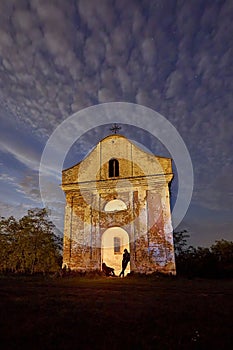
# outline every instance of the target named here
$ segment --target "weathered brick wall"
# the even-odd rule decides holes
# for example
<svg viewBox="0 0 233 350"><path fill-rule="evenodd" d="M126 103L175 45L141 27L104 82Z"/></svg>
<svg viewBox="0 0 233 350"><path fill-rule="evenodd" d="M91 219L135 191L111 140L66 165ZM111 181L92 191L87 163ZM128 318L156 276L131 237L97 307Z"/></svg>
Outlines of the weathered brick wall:
<svg viewBox="0 0 233 350"><path fill-rule="evenodd" d="M167 273L175 273L175 267L168 184L172 178L171 159L156 157L140 150L126 139L117 135L112 135L100 142L94 150L80 163L69 169L63 171L62 187L66 194L66 203L64 234L63 264L73 269L80 270L101 269L101 252L102 236L107 229L113 227L121 227L128 232L131 256L130 269L136 272L150 273L156 271ZM114 199L120 199L126 204L127 209L114 212L104 212L105 204ZM112 158L117 158L120 165L120 176L116 178L108 178L108 161Z"/></svg>

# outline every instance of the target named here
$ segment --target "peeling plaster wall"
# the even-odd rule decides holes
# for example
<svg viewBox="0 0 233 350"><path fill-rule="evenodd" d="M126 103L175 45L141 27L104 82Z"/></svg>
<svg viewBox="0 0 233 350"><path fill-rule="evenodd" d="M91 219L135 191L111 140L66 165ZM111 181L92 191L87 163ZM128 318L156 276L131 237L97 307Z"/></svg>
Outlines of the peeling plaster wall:
<svg viewBox="0 0 233 350"><path fill-rule="evenodd" d="M120 227L128 233L131 259L130 264L130 270L143 273L151 273L156 271L175 274L175 266L169 192L168 185L172 178L171 159L153 156L144 152L120 135L111 135L100 142L92 152L80 163L62 172L62 188L66 195L66 202L64 235L63 264L74 270L90 270L101 269L103 253L102 248L102 236L107 229L113 227ZM121 199L126 205L128 209L112 212L104 212L105 204L114 199ZM111 158L115 158L119 161L120 171L119 178L109 178L108 163ZM112 264L116 261L113 255Z"/></svg>

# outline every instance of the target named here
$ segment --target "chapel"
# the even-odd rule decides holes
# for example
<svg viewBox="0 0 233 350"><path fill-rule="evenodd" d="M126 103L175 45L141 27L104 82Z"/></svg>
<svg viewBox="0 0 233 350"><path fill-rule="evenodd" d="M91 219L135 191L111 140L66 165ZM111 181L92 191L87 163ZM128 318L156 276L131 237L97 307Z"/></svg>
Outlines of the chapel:
<svg viewBox="0 0 233 350"><path fill-rule="evenodd" d="M62 171L62 189L65 193L66 201L64 224L63 266L78 271L101 270L103 263L115 269L115 273L119 274L121 270L122 255L125 248L130 252L130 261L125 272L146 273L158 272L168 274L176 274L174 254L173 233L170 205L170 183L173 177L172 166L172 159L156 156L143 150L127 138L119 134L112 134L101 140L82 161L68 169Z"/></svg>

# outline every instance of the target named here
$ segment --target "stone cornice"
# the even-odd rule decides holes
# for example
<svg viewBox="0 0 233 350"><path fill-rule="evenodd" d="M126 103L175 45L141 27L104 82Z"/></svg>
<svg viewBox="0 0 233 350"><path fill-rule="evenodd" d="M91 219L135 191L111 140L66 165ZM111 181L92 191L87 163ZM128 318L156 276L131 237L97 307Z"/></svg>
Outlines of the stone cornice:
<svg viewBox="0 0 233 350"><path fill-rule="evenodd" d="M84 191L95 191L96 189L100 190L108 190L117 188L119 189L123 189L127 191L132 190L132 188L143 187L152 188L159 185L161 187L168 184L173 178L173 173L170 174L162 174L145 176L131 177L126 178L122 179L121 178L117 178L106 180L89 181L64 184L64 182L61 186L62 190L66 192L79 190Z"/></svg>

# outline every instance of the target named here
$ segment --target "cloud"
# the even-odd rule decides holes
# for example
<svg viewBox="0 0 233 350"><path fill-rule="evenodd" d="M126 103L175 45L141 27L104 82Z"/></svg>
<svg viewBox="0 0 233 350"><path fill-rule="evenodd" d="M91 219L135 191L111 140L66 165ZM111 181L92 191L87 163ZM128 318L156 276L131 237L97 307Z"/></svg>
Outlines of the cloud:
<svg viewBox="0 0 233 350"><path fill-rule="evenodd" d="M10 175L5 173L1 173L0 176L0 181L9 182L14 183L15 182L15 178L11 176Z"/></svg>
<svg viewBox="0 0 233 350"><path fill-rule="evenodd" d="M35 172L31 171L27 173L25 173L24 177L20 180L18 185L19 187L19 191L24 194L25 197L29 199L35 201L33 202L41 203L41 198L39 188L39 179L38 172Z"/></svg>
<svg viewBox="0 0 233 350"><path fill-rule="evenodd" d="M27 212L27 210L31 209L31 205L25 204L16 203L15 205L10 204L6 202L0 202L0 216L8 218L8 217L13 216L18 219L25 215Z"/></svg>
<svg viewBox="0 0 233 350"><path fill-rule="evenodd" d="M39 163L40 162L34 158L35 154L25 146L22 145L21 144L19 148L19 144L16 141L16 144L10 143L12 144L5 144L7 143L1 144L0 145L0 149L13 155L15 158L28 167L32 169L38 169Z"/></svg>
<svg viewBox="0 0 233 350"><path fill-rule="evenodd" d="M222 169L220 169L218 173L213 173L211 178L209 179L209 183L204 187L202 188L197 197L195 201L201 203L202 206L215 210L223 210L227 211L232 212L233 208L233 195L232 182L232 178L233 164L229 165L225 165Z"/></svg>
<svg viewBox="0 0 233 350"><path fill-rule="evenodd" d="M96 31L100 30L107 31L113 26L116 21L116 13L114 10L114 5L113 1L103 0L101 2L100 6L96 6L96 5L95 1L90 1L80 0L78 3L78 8L81 19L85 22L92 31Z"/></svg>
<svg viewBox="0 0 233 350"><path fill-rule="evenodd" d="M94 104L113 101L124 101L142 104L154 109L170 120L182 136L192 156L195 174L195 184L194 201L199 201L210 208L219 208L222 193L227 199L226 207L230 207L231 201L223 184L227 183L230 188L228 173L232 163L232 92L233 88L232 57L232 1L210 2L199 0L193 2L157 1L142 0L144 1L102 0L97 6L94 0L87 1L67 2L60 0L32 0L29 7L27 1L4 1L0 3L0 88L1 148L6 154L10 154L24 166L33 172L25 175L26 182L33 182L34 171L38 169L41 153L46 141L56 127L70 115L84 108ZM21 176L14 175L21 185L17 190L36 201L36 183L27 188ZM78 151L85 153L88 142L83 140L83 146ZM68 129L64 134L64 140L70 137ZM61 149L54 152L56 158Z"/></svg>
<svg viewBox="0 0 233 350"><path fill-rule="evenodd" d="M3 151L11 154L24 165L32 169L38 169L40 158L41 151L43 147L41 143L36 136L32 134L26 126L22 127L17 121L13 121L13 116L2 108L0 112L1 117L0 142L0 149Z"/></svg>

